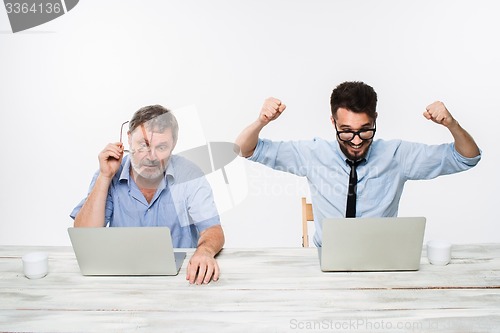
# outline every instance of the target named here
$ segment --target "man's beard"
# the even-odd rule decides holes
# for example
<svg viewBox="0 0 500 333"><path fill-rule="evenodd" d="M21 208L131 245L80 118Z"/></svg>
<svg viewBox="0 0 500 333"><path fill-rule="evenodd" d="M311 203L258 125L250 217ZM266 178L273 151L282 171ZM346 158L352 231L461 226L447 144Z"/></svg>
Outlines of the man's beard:
<svg viewBox="0 0 500 333"><path fill-rule="evenodd" d="M132 157L131 162L132 167L136 174L145 179L154 180L163 177L164 171L165 173L167 163L166 160L159 160L155 161L145 160L139 161L137 164Z"/></svg>
<svg viewBox="0 0 500 333"><path fill-rule="evenodd" d="M362 142L360 145L360 149L358 150L352 151L354 152L349 151L348 147L352 148L352 144L349 142L344 142L340 141L339 146L341 150L348 159L352 161L357 161L363 159L367 154L370 146L373 141L374 140L367 140Z"/></svg>

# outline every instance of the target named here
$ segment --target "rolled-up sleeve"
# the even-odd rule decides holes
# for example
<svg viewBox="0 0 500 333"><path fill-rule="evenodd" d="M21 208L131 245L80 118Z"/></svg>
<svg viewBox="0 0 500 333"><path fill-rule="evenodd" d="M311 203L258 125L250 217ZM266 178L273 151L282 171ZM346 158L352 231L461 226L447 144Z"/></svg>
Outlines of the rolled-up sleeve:
<svg viewBox="0 0 500 333"><path fill-rule="evenodd" d="M458 153L453 143L437 145L426 145L417 143L401 142L401 148L397 151L405 153L399 155L404 169L404 173L407 179L431 179L442 175L446 175L461 172L469 169L477 165L481 158L481 154L472 158L465 157Z"/></svg>
<svg viewBox="0 0 500 333"><path fill-rule="evenodd" d="M276 142L265 139L259 139L256 147L252 156L248 157L249 160L263 164L273 169L288 172L300 176L306 176L307 172L306 168L303 166L307 166L311 159L311 155L314 151L315 140L311 141L282 141Z"/></svg>

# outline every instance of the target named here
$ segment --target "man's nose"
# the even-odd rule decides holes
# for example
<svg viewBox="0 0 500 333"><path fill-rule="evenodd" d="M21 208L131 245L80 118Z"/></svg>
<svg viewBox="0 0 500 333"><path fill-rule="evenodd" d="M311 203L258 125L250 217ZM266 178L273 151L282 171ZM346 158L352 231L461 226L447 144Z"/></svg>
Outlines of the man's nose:
<svg viewBox="0 0 500 333"><path fill-rule="evenodd" d="M355 135L353 139L352 138L351 142L353 145L357 145L361 144L363 140L358 136L360 135Z"/></svg>
<svg viewBox="0 0 500 333"><path fill-rule="evenodd" d="M158 159L155 148L150 146L148 150L148 157L153 160L154 160Z"/></svg>

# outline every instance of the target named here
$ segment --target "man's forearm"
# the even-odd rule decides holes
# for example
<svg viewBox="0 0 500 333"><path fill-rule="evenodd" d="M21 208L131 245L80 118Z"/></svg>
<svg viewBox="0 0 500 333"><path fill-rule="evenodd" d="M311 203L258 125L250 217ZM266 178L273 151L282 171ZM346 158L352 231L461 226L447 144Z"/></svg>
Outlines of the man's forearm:
<svg viewBox="0 0 500 333"><path fill-rule="evenodd" d="M103 227L105 224L105 209L108 191L111 180L99 175L95 182L94 186L81 209L76 216L74 222L74 227Z"/></svg>
<svg viewBox="0 0 500 333"><path fill-rule="evenodd" d="M252 155L256 147L258 140L260 132L264 126L261 122L255 121L242 131L236 140L236 144L237 144L240 150L240 155L244 157L248 157Z"/></svg>
<svg viewBox="0 0 500 333"><path fill-rule="evenodd" d="M455 120L454 124L448 127L454 139L455 149L463 156L469 158L475 157L479 155L480 151L477 145L472 137L466 130L461 127L459 123Z"/></svg>
<svg viewBox="0 0 500 333"><path fill-rule="evenodd" d="M225 241L224 234L221 226L217 225L209 228L203 231L200 236L198 243L197 251L205 252L213 257L218 253L219 253L223 246Z"/></svg>

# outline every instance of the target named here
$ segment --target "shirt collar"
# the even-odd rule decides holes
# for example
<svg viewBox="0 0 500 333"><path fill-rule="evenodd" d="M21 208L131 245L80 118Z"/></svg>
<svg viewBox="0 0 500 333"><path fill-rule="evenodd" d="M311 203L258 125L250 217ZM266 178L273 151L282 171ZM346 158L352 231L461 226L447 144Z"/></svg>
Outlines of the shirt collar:
<svg viewBox="0 0 500 333"><path fill-rule="evenodd" d="M120 174L119 181L123 181L124 180L128 182L130 178L130 169L131 165L129 155L125 155L127 156L124 156L122 164L122 170Z"/></svg>

